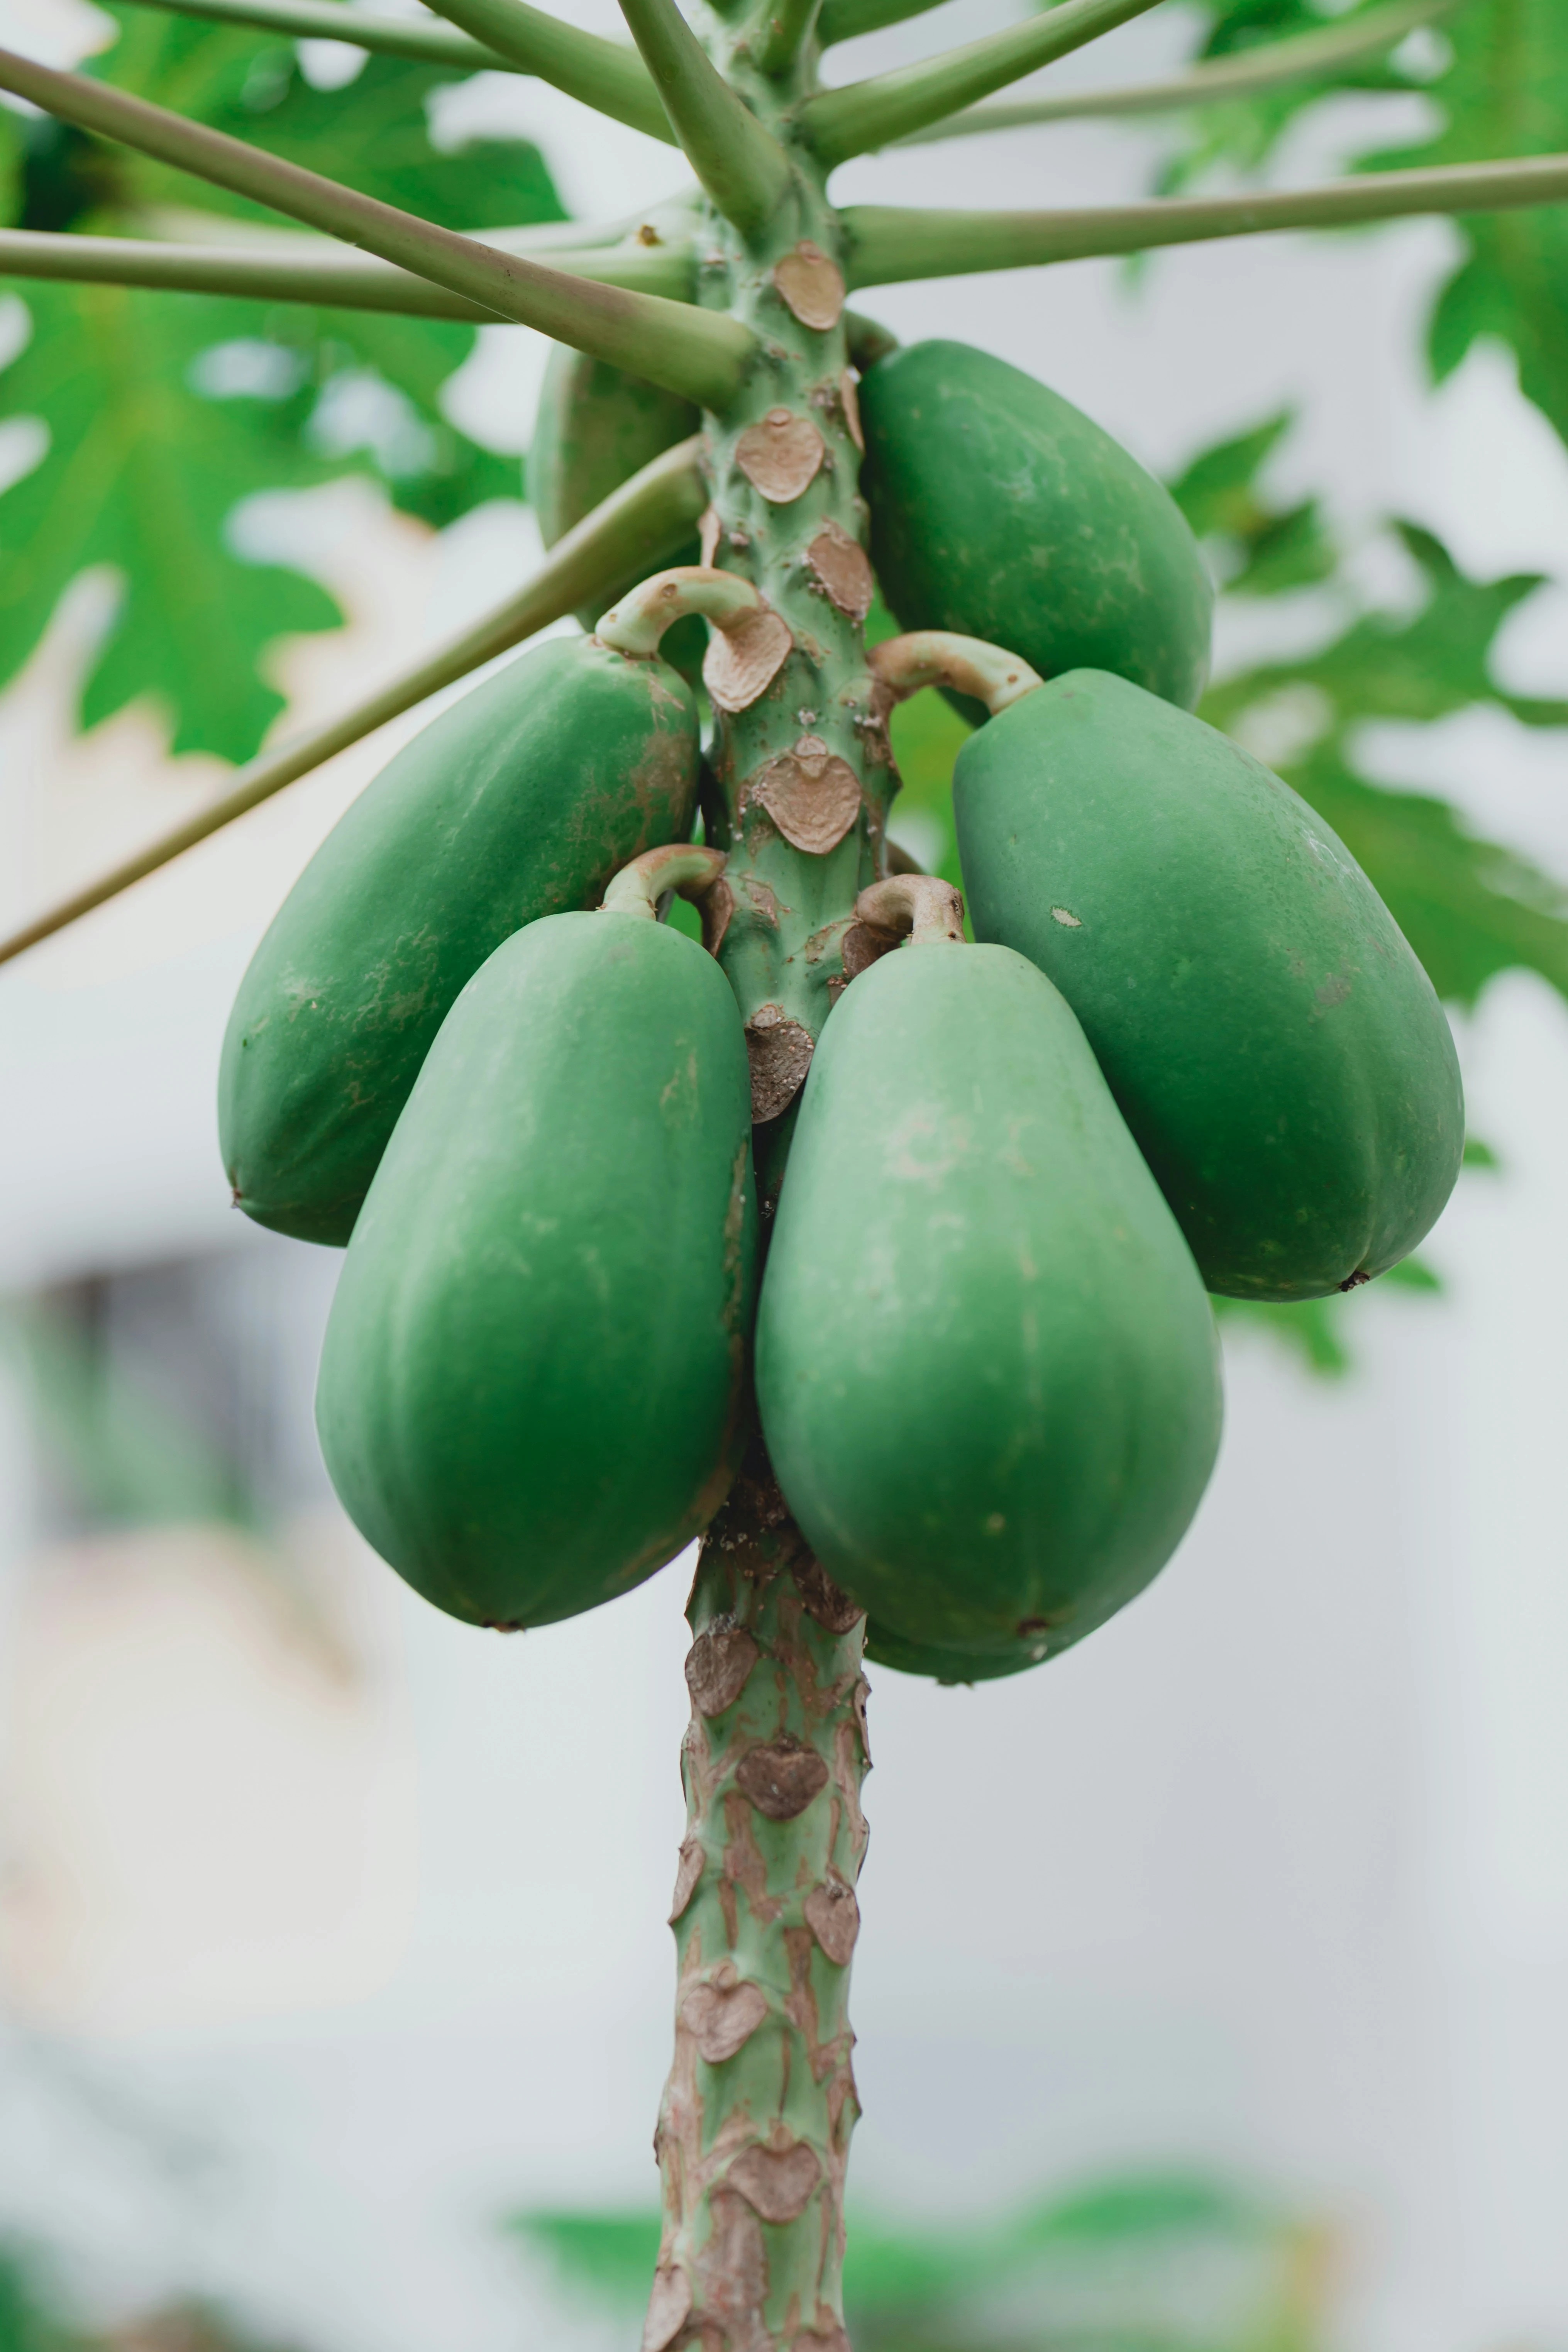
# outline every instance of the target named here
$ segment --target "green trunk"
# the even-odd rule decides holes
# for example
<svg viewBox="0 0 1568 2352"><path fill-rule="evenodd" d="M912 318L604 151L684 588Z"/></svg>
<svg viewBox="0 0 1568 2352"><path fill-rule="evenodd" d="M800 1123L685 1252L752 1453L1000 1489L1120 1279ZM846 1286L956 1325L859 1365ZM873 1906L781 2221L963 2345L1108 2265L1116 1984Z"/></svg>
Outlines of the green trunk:
<svg viewBox="0 0 1568 2352"><path fill-rule="evenodd" d="M693 1713L682 1759L690 1811L673 1918L679 1958L675 2058L658 2130L666 2228L644 2339L646 2352L849 2352L842 2313L843 2187L856 2102L847 2010L849 1960L858 1918L853 1888L864 1849L864 1616L825 1580L784 1507L759 1441L734 1495L706 1538L690 1605ZM770 676L784 632L758 629L756 669L708 667L716 712L706 838L727 851L731 911L718 953L747 1024L759 1188L766 1221L776 1198L800 1087L844 973L843 945L858 892L883 871L885 815L895 781L862 628L871 594L858 418L842 306L841 239L819 166L802 157L773 219L748 240L710 208L698 234L703 300L756 330L763 355L731 408L703 417L711 492L706 557L754 583L793 641ZM747 55L742 26L709 20L709 50L763 122L784 136L789 108L817 83L814 47L770 78Z"/></svg>
<svg viewBox="0 0 1568 2352"><path fill-rule="evenodd" d="M679 1958L675 2055L656 2137L664 2185L664 2232L644 2338L645 2352L684 2344L710 2352L848 2352L842 2319L843 2192L850 2135L858 2114L847 2010L849 1963L859 1923L854 1889L868 1837L858 1799L867 1755L862 1614L823 1576L787 1515L759 1445L706 1540L688 1612L695 1637L686 1667L693 1710L681 1760L689 1813L672 1908Z"/></svg>

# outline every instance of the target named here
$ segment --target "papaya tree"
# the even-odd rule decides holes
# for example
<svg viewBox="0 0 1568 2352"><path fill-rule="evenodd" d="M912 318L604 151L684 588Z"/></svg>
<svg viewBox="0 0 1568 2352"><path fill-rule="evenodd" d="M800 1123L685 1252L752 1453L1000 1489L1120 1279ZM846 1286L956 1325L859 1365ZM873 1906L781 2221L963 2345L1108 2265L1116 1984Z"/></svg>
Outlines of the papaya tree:
<svg viewBox="0 0 1568 2352"><path fill-rule="evenodd" d="M43 191L99 186L125 153L152 173L148 234L98 236L44 218L0 236L0 263L18 278L465 327L511 320L555 341L529 482L551 551L521 593L399 681L247 767L216 807L5 943L14 955L342 748L573 612L587 630L528 651L442 714L365 791L305 870L255 956L232 1016L221 1071L222 1150L238 1205L270 1228L347 1251L323 1350L317 1417L332 1480L366 1538L427 1600L475 1625L521 1631L610 1601L701 1538L692 1597L674 2061L658 2126L665 2205L644 2352L844 2352L842 2198L857 2104L847 2000L865 1834L867 1658L955 1684L1027 1671L1085 1636L1148 1585L1190 1524L1216 1454L1221 1401L1210 1295L1267 1305L1335 1297L1405 1263L1448 1198L1465 1143L1456 1051L1432 982L1364 870L1322 814L1194 710L1207 672L1212 591L1178 505L1096 425L1048 389L984 353L934 337L904 349L848 305L858 289L1243 235L1436 214L1532 225L1568 200L1568 154L1472 152L1305 189L1021 213L833 205L834 168L879 147L1049 117L1052 99L992 105L995 93L1149 9L1155 0L1070 0L925 62L828 87L818 68L833 43L922 12L921 0L621 0L632 41L614 44L516 0L440 0L441 26L310 0L188 0L173 16L289 37L332 36L426 71L524 71L684 152L697 191L618 223L466 233L449 188L387 190L385 122L331 174L311 163L328 93L272 125L254 61L191 104L0 53L0 84L60 127ZM964 898L889 845L894 709L934 686L976 721L953 775ZM1442 6L1395 3L1210 58L1185 97L1257 91L1377 60ZM170 235L169 181L204 183L232 233ZM307 234L246 239L243 221L279 214ZM900 633L867 642L879 586Z"/></svg>

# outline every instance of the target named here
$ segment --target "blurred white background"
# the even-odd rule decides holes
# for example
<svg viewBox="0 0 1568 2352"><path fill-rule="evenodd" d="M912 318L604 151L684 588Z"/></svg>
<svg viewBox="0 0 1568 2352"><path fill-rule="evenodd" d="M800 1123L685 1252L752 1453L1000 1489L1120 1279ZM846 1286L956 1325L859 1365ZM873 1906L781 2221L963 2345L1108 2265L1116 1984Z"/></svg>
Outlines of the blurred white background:
<svg viewBox="0 0 1568 2352"><path fill-rule="evenodd" d="M133 1381L161 1379L160 1321L195 1297L218 1370L186 1370L256 1465L283 1533L269 1547L228 1529L93 1534L62 1508L11 1385L0 1418L0 2223L69 2250L106 2301L206 2287L310 2343L350 2352L487 2352L557 2341L539 2284L494 2224L517 2206L651 2202L649 2137L668 2046L668 1886L679 1832L686 1562L601 1614L510 1642L442 1621L363 1550L332 1509L310 1433L314 1351L338 1259L255 1233L230 1212L213 1132L216 1052L233 988L276 903L326 828L425 712L354 751L0 976L0 1288L90 1283ZM1365 1301L1352 1379L1315 1384L1258 1339L1229 1349L1229 1426L1219 1475L1188 1543L1148 1597L1047 1672L968 1694L875 1674L872 1832L854 1999L866 2116L854 2160L862 2201L905 2213L981 2209L1105 2168L1189 2159L1264 2183L1339 2229L1342 2352L1561 2352L1568 2344L1568 1606L1563 1506L1568 1019L1542 983L1510 978L1460 1030L1474 1125L1505 1165L1465 1182L1428 1249L1448 1296ZM1352 531L1391 509L1432 524L1474 572L1563 568L1568 458L1484 346L1435 397L1414 360L1451 232L1417 223L1354 237L1258 239L1161 257L1135 289L1117 265L1086 264L865 298L894 331L968 338L1049 379L1159 470L1298 400L1280 488L1322 488ZM68 708L107 592L85 582L0 709L0 919L19 917L202 802L223 774L211 760L168 761L158 713L137 709L75 740ZM345 604L348 627L279 649L285 731L337 708L522 577L538 541L524 508L500 503L435 536L352 484L248 509L245 545L300 551ZM862 161L839 175L842 200L928 201L938 169L964 204L1107 201L1145 189L1148 139L1089 124ZM1384 730L1379 772L1441 787L1500 837L1568 877L1563 741L1474 713L1442 730L1440 774ZM491 76L452 95L442 126L536 136L573 210L612 214L670 187L669 154L530 82ZM543 346L498 327L450 390L454 414L497 446L525 449ZM1565 691L1568 596L1551 593L1510 625L1502 666L1519 690ZM1191 39L1180 11L1163 12L1056 69L1059 82L1158 71ZM75 0L7 0L16 43L64 62L102 36ZM1006 17L979 0L838 54L844 78ZM1226 626L1221 664L1316 626L1305 597ZM1281 180L1333 168L1352 118L1331 109L1279 161Z"/></svg>

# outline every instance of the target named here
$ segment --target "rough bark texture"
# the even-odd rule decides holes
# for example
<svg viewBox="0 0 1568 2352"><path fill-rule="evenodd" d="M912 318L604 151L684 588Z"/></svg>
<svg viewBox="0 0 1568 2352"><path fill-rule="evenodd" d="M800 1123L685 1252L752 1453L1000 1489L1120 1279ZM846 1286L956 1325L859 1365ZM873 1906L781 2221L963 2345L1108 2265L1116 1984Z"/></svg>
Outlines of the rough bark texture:
<svg viewBox="0 0 1568 2352"><path fill-rule="evenodd" d="M681 1757L689 1822L679 1862L672 1917L679 1955L675 2054L656 2134L665 2196L662 2245L644 2335L644 2352L849 2352L842 2315L843 2190L851 2130L858 2114L847 2011L848 1969L859 1923L855 1887L868 1837L859 1800L867 1754L862 1615L824 1576L790 1518L758 1444L704 1545L688 1612L694 1637L686 1669L693 1710Z"/></svg>
<svg viewBox="0 0 1568 2352"><path fill-rule="evenodd" d="M848 1969L858 1924L855 1886L867 1840L858 1791L867 1765L862 1615L824 1576L790 1518L759 1441L704 1546L690 1604L692 1717L682 1757L689 1814L672 1914L679 1955L675 2057L658 2129L665 2230L644 2337L645 2352L848 2352L841 2300L844 2179L857 2102L847 2012ZM727 853L728 914L717 951L741 1006L752 1061L755 1150L765 1230L815 1043L847 977L845 949L858 891L884 873L886 808L895 787L881 696L868 667L863 627L874 588L858 477L862 446L844 309L844 246L820 165L789 138L791 111L818 82L808 6L689 11L715 62L761 120L790 147L793 172L772 219L746 236L710 206L696 234L700 302L744 322L760 337L761 357L731 407L704 416L702 446L712 500L703 524L703 560L753 582L768 607L746 635L714 635L704 672L715 714L705 838Z"/></svg>

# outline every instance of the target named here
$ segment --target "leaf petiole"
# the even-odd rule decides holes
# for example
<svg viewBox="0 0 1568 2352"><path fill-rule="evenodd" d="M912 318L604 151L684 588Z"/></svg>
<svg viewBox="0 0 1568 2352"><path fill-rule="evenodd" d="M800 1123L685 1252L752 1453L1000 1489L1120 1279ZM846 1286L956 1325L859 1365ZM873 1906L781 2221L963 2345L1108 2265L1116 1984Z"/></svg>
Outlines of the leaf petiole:
<svg viewBox="0 0 1568 2352"><path fill-rule="evenodd" d="M1403 217L1534 207L1568 202L1568 154L1391 172L1325 184L1317 187L1208 198L1152 200L1117 206L987 213L857 206L844 211L848 284L855 287L1131 253L1242 235L1335 227Z"/></svg>
<svg viewBox="0 0 1568 2352"><path fill-rule="evenodd" d="M674 550L687 538L707 502L708 492L699 469L699 442L695 437L668 451L631 478L560 541L525 587L415 668L324 725L247 763L222 798L0 942L0 964L61 930L392 719L598 595L628 570Z"/></svg>

